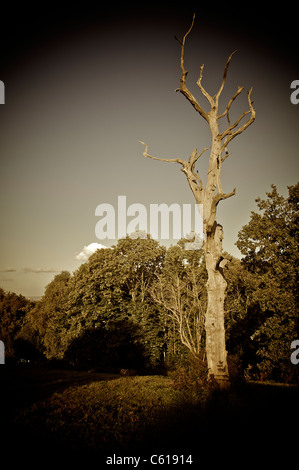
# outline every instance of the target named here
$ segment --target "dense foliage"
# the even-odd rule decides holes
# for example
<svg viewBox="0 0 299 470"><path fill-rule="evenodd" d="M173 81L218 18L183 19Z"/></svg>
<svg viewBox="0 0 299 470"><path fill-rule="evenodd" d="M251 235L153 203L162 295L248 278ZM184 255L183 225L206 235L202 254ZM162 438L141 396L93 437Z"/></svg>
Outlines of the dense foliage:
<svg viewBox="0 0 299 470"><path fill-rule="evenodd" d="M297 369L290 361L290 348L291 342L299 337L298 296L298 278L299 256L298 248L299 236L299 219L298 215L299 193L299 184L288 188L289 196L285 199L278 194L276 186L272 185L272 191L267 194L267 200L256 199L260 213L252 212L250 222L241 229L237 245L244 257L242 264L247 276L248 283L252 287L247 300L246 322L250 324L251 332L247 327L247 334L253 344L251 348L255 353L256 357L251 362L252 367L263 377L270 377L276 380L292 380L299 375Z"/></svg>
<svg viewBox="0 0 299 470"><path fill-rule="evenodd" d="M5 343L5 354L7 358L18 354L19 350L17 339L20 332L26 320L26 315L29 315L30 311L34 304L23 296L14 293L6 292L0 288L0 339Z"/></svg>
<svg viewBox="0 0 299 470"><path fill-rule="evenodd" d="M77 367L107 369L159 370L183 367L190 356L204 360L204 314L206 306L206 275L202 251L185 251L183 241L167 249L149 237L121 239L113 248L98 250L72 274L64 271L54 277L40 301L34 303L23 297L0 290L0 338L6 344L6 358L38 360L62 360ZM243 256L241 261L233 258L225 267L228 289L225 303L227 342L231 373L249 378L268 379L291 382L298 380L298 368L290 360L292 340L299 339L298 308L298 214L299 184L289 187L289 195L284 199L273 185L265 200L257 199L258 212L252 212L250 221L239 233L237 245Z"/></svg>

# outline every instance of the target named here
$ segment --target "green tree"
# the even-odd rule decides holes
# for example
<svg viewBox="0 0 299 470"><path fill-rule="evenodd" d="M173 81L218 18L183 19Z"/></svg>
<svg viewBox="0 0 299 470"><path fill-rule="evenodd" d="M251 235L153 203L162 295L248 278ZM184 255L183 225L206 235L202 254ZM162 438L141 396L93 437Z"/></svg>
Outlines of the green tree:
<svg viewBox="0 0 299 470"><path fill-rule="evenodd" d="M66 271L62 271L61 273L56 275L52 281L46 287L45 292L40 301L36 303L35 307L28 312L21 331L18 337L32 344L49 359L57 356L57 352L60 348L61 338L63 335L63 327L65 323L66 312L65 312L67 299L69 291L69 282L71 277L70 273Z"/></svg>
<svg viewBox="0 0 299 470"><path fill-rule="evenodd" d="M10 358L16 357L16 353L15 342L23 326L26 315L35 303L21 295L9 292L6 292L0 288L0 339L5 343L5 357Z"/></svg>
<svg viewBox="0 0 299 470"><path fill-rule="evenodd" d="M124 288L131 298L134 304L138 300L144 302L149 285L153 282L155 275L161 271L166 250L165 247L161 247L157 241L152 239L148 234L147 238L137 238L135 239L128 236L124 239L119 240L114 252L123 270L124 280Z"/></svg>
<svg viewBox="0 0 299 470"><path fill-rule="evenodd" d="M254 276L254 288L251 298L251 303L258 307L255 312L261 316L256 319L255 330L251 338L256 348L256 361L261 377L270 378L276 380L293 380L298 373L290 360L290 346L292 341L298 338L298 267L299 263L298 244L298 220L299 182L294 186L288 187L289 194L286 199L278 193L276 186L272 185L272 191L267 193L267 199L256 198L259 212L252 212L250 222L241 229L237 245L244 257L242 263L249 273Z"/></svg>
<svg viewBox="0 0 299 470"><path fill-rule="evenodd" d="M47 330L43 335L43 343L46 349L47 357L63 359L66 355L69 361L73 357L75 362L84 359L89 363L95 360L98 353L98 363L103 363L102 347L91 345L96 339L106 345L105 358L108 348L111 353L110 359L105 362L111 364L111 358L114 353L122 349L120 342L127 342L126 350L129 355L129 349L139 351L139 357L142 351L147 361L157 364L163 354L163 337L158 310L147 292L157 270L161 270L165 251L155 240L148 239L132 239L128 237L119 241L117 245L108 249L102 249L91 255L87 262L81 265L68 280L60 306L61 311L54 314L49 304L45 306L50 317L47 323ZM119 329L118 340L116 345L117 329ZM80 344L84 351L79 352ZM78 353L74 350L78 347Z"/></svg>
<svg viewBox="0 0 299 470"><path fill-rule="evenodd" d="M151 239L149 235L145 238L132 238L133 234L130 237L120 240L115 248L115 254L117 258L122 264L125 275L125 280L123 286L124 294L130 298L127 304L127 314L134 324L138 324L142 335L142 342L149 366L156 368L163 364L165 358L166 348L166 332L163 314L150 295L150 289L158 274L162 272L166 250L166 248L162 246L155 240Z"/></svg>
<svg viewBox="0 0 299 470"><path fill-rule="evenodd" d="M259 325L263 324L263 315L255 298L256 282L256 278L253 273L249 272L240 259L232 257L230 263L225 266L225 276L228 284L227 295L225 301L225 319L226 337L231 373L234 378L242 378L249 364L255 363L256 351L251 337L254 333Z"/></svg>

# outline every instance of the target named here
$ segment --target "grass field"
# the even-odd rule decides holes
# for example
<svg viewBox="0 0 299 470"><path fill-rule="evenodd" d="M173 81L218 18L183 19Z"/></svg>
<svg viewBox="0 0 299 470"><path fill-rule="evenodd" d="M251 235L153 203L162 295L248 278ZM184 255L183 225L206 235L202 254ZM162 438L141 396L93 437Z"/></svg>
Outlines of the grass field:
<svg viewBox="0 0 299 470"><path fill-rule="evenodd" d="M171 377L153 376L122 377L116 374L108 374L23 367L0 371L1 383L1 411L4 435L1 442L9 455L22 462L41 463L34 459L38 452L46 462L50 459L61 461L63 455L67 462L97 458L99 463L104 464L109 455L135 455L168 454L193 455L193 463L200 463L203 457L221 461L224 455L232 457L238 454L254 456L258 449L268 462L277 452L289 459L293 450L298 445L296 429L299 423L298 402L299 395L297 387L268 384L247 383L226 393L214 393L205 401L193 394L176 389ZM151 463L143 463L142 469Z"/></svg>

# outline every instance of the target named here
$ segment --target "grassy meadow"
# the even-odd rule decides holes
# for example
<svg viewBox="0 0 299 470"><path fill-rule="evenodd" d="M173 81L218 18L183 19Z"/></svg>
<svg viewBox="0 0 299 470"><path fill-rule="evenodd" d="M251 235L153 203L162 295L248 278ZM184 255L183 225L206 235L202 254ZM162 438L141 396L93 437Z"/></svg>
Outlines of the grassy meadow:
<svg viewBox="0 0 299 470"><path fill-rule="evenodd" d="M69 371L24 367L6 373L5 382L1 379L2 401L1 414L5 417L4 450L17 461L40 465L41 461L37 454L42 455L45 462L65 458L67 462L78 462L82 457L84 462L97 458L99 463L105 464L108 456L171 455L192 455L193 463L199 463L203 457L209 455L217 462L228 451L234 459L237 450L251 455L258 447L261 451L260 458L264 455L268 459L278 452L284 452L284 438L287 433L291 442L296 440L295 426L298 421L298 387L269 384L244 383L234 387L227 393L213 392L201 386L196 387L183 376L163 376L159 375L145 376L125 376L92 372ZM288 445L286 450L289 455L294 447ZM142 462L142 469L151 464Z"/></svg>

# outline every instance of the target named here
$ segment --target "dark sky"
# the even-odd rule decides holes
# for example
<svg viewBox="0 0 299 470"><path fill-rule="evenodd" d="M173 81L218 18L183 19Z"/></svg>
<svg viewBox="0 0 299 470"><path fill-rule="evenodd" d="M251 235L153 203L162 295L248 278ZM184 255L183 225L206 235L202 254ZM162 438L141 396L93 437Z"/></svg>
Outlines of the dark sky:
<svg viewBox="0 0 299 470"><path fill-rule="evenodd" d="M6 103L0 106L1 194L0 271L0 287L29 296L39 296L57 271L76 269L82 261L81 251L93 242L109 246L116 241L97 239L95 233L96 222L95 209L100 203L109 203L117 207L118 195L126 195L128 204L139 203L148 207L152 203L193 203L193 197L178 166L146 159L142 155L143 149L138 140L146 141L152 154L164 157L181 157L187 159L195 146L200 150L210 145L207 125L180 94L173 92L179 86L180 70L180 47L174 36L182 37L191 24L192 14L196 11L196 22L186 44L185 64L189 71L188 86L201 101L196 83L201 65L205 63L203 85L212 95L219 89L226 60L233 50L238 49L231 62L223 98L223 109L240 84L246 88L232 108L232 118L237 117L247 108L246 91L253 85L252 96L257 115L255 123L231 144L229 157L222 166L222 183L225 193L237 188L236 195L218 205L218 219L224 226L224 248L235 256L240 256L235 244L239 229L249 221L250 211L256 208L254 200L257 196L264 197L272 182L286 196L288 186L298 181L298 139L299 107L290 103L290 83L299 78L295 12L292 7L228 4L218 7L187 3L182 7L172 3L113 6L108 11L87 2L78 6L25 6L12 7L2 15L0 70L0 79L5 83ZM207 162L202 160L199 170L205 180Z"/></svg>

